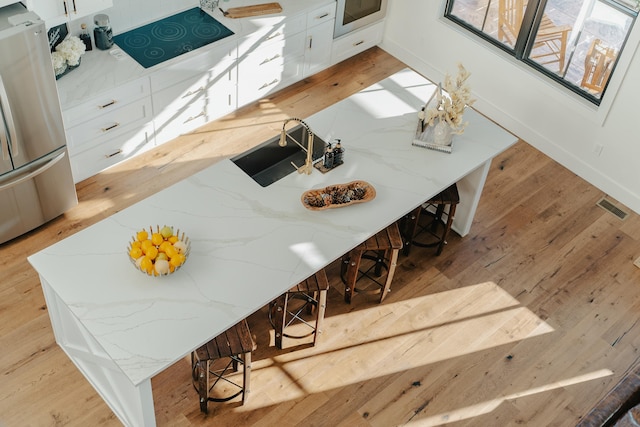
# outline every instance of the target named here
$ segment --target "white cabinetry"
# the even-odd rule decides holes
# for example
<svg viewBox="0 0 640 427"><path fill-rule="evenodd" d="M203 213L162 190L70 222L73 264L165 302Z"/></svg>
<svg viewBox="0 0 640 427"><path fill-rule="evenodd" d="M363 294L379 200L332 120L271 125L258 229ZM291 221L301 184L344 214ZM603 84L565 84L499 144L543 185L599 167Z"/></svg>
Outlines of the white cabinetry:
<svg viewBox="0 0 640 427"><path fill-rule="evenodd" d="M237 105L237 74L236 67L237 53L236 42L231 42L206 51L194 57L160 69L150 75L153 105L156 145L164 143L184 133L203 125L236 109Z"/></svg>
<svg viewBox="0 0 640 427"><path fill-rule="evenodd" d="M303 77L309 76L331 66L331 57L336 6L334 2L308 13L307 18L307 24L305 54L305 62L304 66Z"/></svg>
<svg viewBox="0 0 640 427"><path fill-rule="evenodd" d="M375 24L334 40L333 36L336 8L336 2L311 2L306 7L296 0L282 0L290 6L291 15L261 17L239 21L221 19L231 25L236 35L149 69L142 70L131 58L116 60L104 51L89 52L82 66L58 85L62 98L73 107L62 107L74 179L77 183L119 162L155 146L166 142L313 74L379 43L382 37L383 23ZM114 0L69 0L27 0L28 4L44 17L64 22L75 18L67 11L74 10L77 15L95 13L110 6ZM104 73L100 78L109 83L109 90L96 83L96 74Z"/></svg>
<svg viewBox="0 0 640 427"><path fill-rule="evenodd" d="M88 16L113 6L113 0L26 0L27 8L37 13L46 23L47 28L69 21Z"/></svg>
<svg viewBox="0 0 640 427"><path fill-rule="evenodd" d="M147 150L153 146L153 132L152 111L149 80L145 77L104 93L63 112L63 116L74 181L79 182L119 162Z"/></svg>
<svg viewBox="0 0 640 427"><path fill-rule="evenodd" d="M383 37L384 21L381 21L346 34L338 38L333 41L331 63L335 64L355 55L380 43Z"/></svg>
<svg viewBox="0 0 640 427"><path fill-rule="evenodd" d="M305 44L306 14L300 15L288 18L276 26L263 29L252 34L239 41L238 52L238 106L245 105L279 89L283 88L301 79L303 74Z"/></svg>

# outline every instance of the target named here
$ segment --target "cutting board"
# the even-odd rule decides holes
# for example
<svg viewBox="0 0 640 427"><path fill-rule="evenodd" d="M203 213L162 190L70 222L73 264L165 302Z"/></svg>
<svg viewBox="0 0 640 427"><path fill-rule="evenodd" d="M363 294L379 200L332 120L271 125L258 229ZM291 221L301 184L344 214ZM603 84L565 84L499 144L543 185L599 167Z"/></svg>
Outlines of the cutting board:
<svg viewBox="0 0 640 427"><path fill-rule="evenodd" d="M232 18L239 18L270 14L278 13L282 12L282 6L278 3L265 3L256 5L230 8L224 12L225 17Z"/></svg>

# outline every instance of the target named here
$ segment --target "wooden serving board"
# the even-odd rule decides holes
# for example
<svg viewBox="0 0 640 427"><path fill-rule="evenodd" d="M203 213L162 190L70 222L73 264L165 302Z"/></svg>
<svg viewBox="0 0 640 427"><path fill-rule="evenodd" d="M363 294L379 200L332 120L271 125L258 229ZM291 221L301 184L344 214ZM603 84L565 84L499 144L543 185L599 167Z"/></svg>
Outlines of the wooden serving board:
<svg viewBox="0 0 640 427"><path fill-rule="evenodd" d="M276 2L277 3L268 3L249 6L231 8L224 12L225 17L232 18L239 18L255 16L278 13L282 12L282 8L280 4Z"/></svg>
<svg viewBox="0 0 640 427"><path fill-rule="evenodd" d="M344 207L359 203L367 202L376 198L376 190L372 185L365 181L353 181L345 184L339 184L328 186L322 189L309 190L303 193L301 197L302 204L309 210L323 210Z"/></svg>

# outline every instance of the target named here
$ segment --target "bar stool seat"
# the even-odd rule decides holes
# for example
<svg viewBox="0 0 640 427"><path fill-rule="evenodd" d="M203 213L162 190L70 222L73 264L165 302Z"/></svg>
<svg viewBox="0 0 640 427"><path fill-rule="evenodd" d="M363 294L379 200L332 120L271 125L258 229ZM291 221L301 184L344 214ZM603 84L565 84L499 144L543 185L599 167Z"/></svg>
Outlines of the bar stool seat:
<svg viewBox="0 0 640 427"><path fill-rule="evenodd" d="M397 223L393 223L353 249L342 257L341 272L341 277L345 287L345 302L350 303L355 293L380 293L379 303L383 301L390 289L396 266L399 252L403 245L402 238L399 231ZM356 283L362 280L366 281L370 285L374 284L373 289L364 286L357 288ZM386 271L386 276L382 282L383 270Z"/></svg>
<svg viewBox="0 0 640 427"><path fill-rule="evenodd" d="M193 384L200 397L200 408L203 413L208 413L207 405L209 401L222 402L228 401L242 394L241 404L244 404L249 392L251 363L251 356L253 348L253 342L247 322L243 320L191 353ZM238 371L239 364L243 364L242 384L236 382L229 376ZM210 392L218 385L220 396L210 396Z"/></svg>
<svg viewBox="0 0 640 427"><path fill-rule="evenodd" d="M460 201L457 185L455 183L426 202L407 215L403 220L401 220L403 232L404 247L403 251L404 255L409 255L412 246L427 247L437 247L436 254L438 257L442 252L448 235L451 229L452 223L454 219L456 208ZM448 211L444 211L448 206Z"/></svg>
<svg viewBox="0 0 640 427"><path fill-rule="evenodd" d="M270 303L269 312L269 318L275 333L275 344L278 349L283 349L283 337L294 339L302 339L313 335L313 345L315 345L319 334L322 332L322 324L324 317L329 284L324 268L289 290ZM287 329L296 331L287 333ZM297 328L293 325L303 325Z"/></svg>

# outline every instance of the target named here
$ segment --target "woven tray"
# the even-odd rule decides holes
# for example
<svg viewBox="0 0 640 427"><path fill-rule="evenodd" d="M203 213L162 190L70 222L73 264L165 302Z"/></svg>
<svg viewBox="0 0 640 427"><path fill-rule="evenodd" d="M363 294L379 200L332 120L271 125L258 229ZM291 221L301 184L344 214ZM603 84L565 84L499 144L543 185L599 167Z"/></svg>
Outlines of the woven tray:
<svg viewBox="0 0 640 427"><path fill-rule="evenodd" d="M323 210L344 207L373 200L376 196L376 192L374 187L366 181L354 181L344 184L339 184L328 186L322 189L309 190L303 193L301 197L302 204L309 210Z"/></svg>

